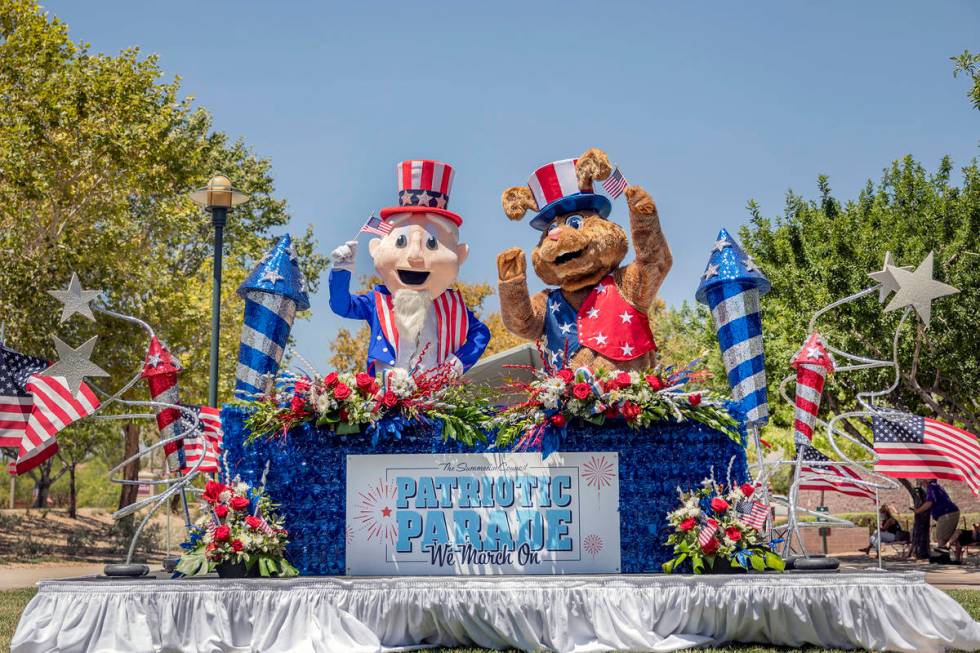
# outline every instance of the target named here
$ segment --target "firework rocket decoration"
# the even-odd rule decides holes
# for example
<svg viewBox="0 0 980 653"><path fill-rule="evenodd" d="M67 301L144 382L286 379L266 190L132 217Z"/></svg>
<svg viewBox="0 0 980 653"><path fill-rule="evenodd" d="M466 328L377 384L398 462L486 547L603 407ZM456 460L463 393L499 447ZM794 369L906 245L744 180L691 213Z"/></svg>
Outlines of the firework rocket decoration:
<svg viewBox="0 0 980 653"><path fill-rule="evenodd" d="M750 424L765 424L768 420L768 401L759 298L770 290L770 283L724 227L719 233L695 296L698 301L708 305L713 317L728 379L734 398L740 405Z"/></svg>
<svg viewBox="0 0 980 653"><path fill-rule="evenodd" d="M813 440L813 432L827 375L833 373L835 365L820 334L815 331L809 337L790 362L797 372L794 423L794 440L798 443L807 443Z"/></svg>
<svg viewBox="0 0 980 653"><path fill-rule="evenodd" d="M152 401L173 405L166 407L155 407L157 425L162 439L166 439L179 435L181 427L181 412L175 407L179 402L178 374L181 370L180 365L154 334L151 338L141 375L147 381ZM181 469L180 453L182 439L163 445L169 471L176 472Z"/></svg>
<svg viewBox="0 0 980 653"><path fill-rule="evenodd" d="M237 367L235 394L243 398L252 398L264 392L278 370L296 312L310 307L305 282L290 236L286 233L264 257L237 291L246 303Z"/></svg>

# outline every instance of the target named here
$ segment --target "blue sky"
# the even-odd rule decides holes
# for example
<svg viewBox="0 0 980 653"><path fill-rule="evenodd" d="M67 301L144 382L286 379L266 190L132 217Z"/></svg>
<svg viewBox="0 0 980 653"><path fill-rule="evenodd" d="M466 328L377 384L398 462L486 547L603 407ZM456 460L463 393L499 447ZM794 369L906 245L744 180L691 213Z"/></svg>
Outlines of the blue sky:
<svg viewBox="0 0 980 653"><path fill-rule="evenodd" d="M932 169L945 153L959 166L977 154L979 116L964 96L968 82L952 78L950 56L980 45L980 5L969 2L692 3L688 2L286 2L169 0L165 3L59 0L44 5L69 24L71 36L109 54L133 45L159 55L163 70L182 77L184 90L214 114L216 128L246 140L258 154L272 159L278 194L288 200L295 233L312 223L324 253L351 236L372 211L395 201L394 163L405 158L438 158L457 168L451 207L464 217L463 235L473 251L460 276L466 281L496 281L495 254L509 246L531 247L535 236L527 225L507 221L498 200L503 188L523 182L536 166L599 146L606 150L632 183L644 185L656 199L676 263L660 294L672 305L691 298L719 226L734 229L747 220L746 201L756 198L766 216L780 213L787 188L812 198L817 174L827 174L837 197L849 198L893 160L910 152ZM294 329L301 353L324 370L330 340L344 321L330 314L325 289L313 298L313 318ZM363 236L359 273L372 270ZM615 203L612 217L625 224L626 208L622 199Z"/></svg>

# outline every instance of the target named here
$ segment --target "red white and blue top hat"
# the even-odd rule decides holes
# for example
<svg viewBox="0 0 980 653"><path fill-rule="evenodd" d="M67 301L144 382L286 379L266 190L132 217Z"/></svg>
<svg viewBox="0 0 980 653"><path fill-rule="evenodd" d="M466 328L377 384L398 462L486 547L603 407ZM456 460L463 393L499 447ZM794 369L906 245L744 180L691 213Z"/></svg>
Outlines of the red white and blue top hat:
<svg viewBox="0 0 980 653"><path fill-rule="evenodd" d="M539 230L545 230L556 216L578 210L593 209L603 217L608 217L611 210L611 202L605 196L594 193L591 187L583 190L579 188L576 170L577 159L566 159L547 164L537 169L530 177L528 185L540 210L531 221L531 226Z"/></svg>
<svg viewBox="0 0 980 653"><path fill-rule="evenodd" d="M431 160L406 160L397 164L396 168L399 206L383 208L379 213L382 221L394 214L420 212L434 213L448 218L458 226L462 224L462 218L457 214L447 210L454 173L453 167L447 163Z"/></svg>

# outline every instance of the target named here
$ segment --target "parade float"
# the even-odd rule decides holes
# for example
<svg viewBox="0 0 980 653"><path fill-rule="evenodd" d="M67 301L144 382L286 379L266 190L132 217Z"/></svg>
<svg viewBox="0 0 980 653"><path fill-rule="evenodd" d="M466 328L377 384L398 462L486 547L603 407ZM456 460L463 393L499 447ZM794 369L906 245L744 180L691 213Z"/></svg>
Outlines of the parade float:
<svg viewBox="0 0 980 653"><path fill-rule="evenodd" d="M833 369L832 348L814 334L794 359L799 456L787 461L764 460L759 431L769 417L760 303L770 282L731 235L719 232L695 296L712 314L732 396L720 398L700 386L698 365L660 362L646 312L672 263L654 200L595 150L535 169L527 184L503 191L504 212L515 221L533 212L532 269L553 289L530 295L524 251L514 247L498 256L501 307L506 328L536 343L534 364L516 366L504 387L471 384L490 334L452 285L469 251L460 237L464 218L448 209L454 169L439 161L411 160L397 164L398 201L362 226L380 284L364 295L349 292L358 243L351 240L333 250L329 287L332 311L368 324L367 359L361 371L319 373L288 347L295 312L310 307L304 280L288 235L277 242L237 291L246 304L233 400L221 408L220 456L197 455L188 467L187 451L217 452L206 436L207 408L185 407L176 398L178 368L149 328L148 356L139 376L149 382L152 408L175 475L161 494L125 510L157 509L173 497L201 494L201 506L174 578L129 565L106 568L115 578L44 582L17 629L13 650L247 650L376 651L445 646L554 651L671 650L732 641L909 651L969 650L980 646L980 627L948 596L926 584L922 573L834 572L805 555L795 497L804 480L869 462L807 458L825 377ZM903 320L939 294L903 269L885 265L889 276L859 296L886 286L906 293ZM613 200L625 195L635 257L626 265L630 237L610 218ZM771 496L769 478L777 465L794 466L789 497ZM74 393L87 374L91 347L64 368ZM89 305L74 279L65 296L76 307ZM885 482L858 476L857 484L875 492ZM775 506L788 507L788 523L774 523ZM751 444L760 458L751 466L745 451ZM22 450L23 466L38 453Z"/></svg>

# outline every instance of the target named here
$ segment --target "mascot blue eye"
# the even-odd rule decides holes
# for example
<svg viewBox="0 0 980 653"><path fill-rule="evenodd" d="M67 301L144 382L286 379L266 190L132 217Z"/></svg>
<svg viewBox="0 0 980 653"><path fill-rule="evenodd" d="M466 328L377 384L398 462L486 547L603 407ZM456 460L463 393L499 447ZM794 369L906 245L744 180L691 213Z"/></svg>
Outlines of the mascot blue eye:
<svg viewBox="0 0 980 653"><path fill-rule="evenodd" d="M430 250L436 250L438 247L438 242L435 236L430 235L426 241L426 247Z"/></svg>
<svg viewBox="0 0 980 653"><path fill-rule="evenodd" d="M402 234L402 235L397 236L395 243L396 247L403 248L407 246L407 239L406 235Z"/></svg>
<svg viewBox="0 0 980 653"><path fill-rule="evenodd" d="M565 224L570 227L575 229L579 229L583 222L583 218L578 215L574 215L566 219Z"/></svg>

